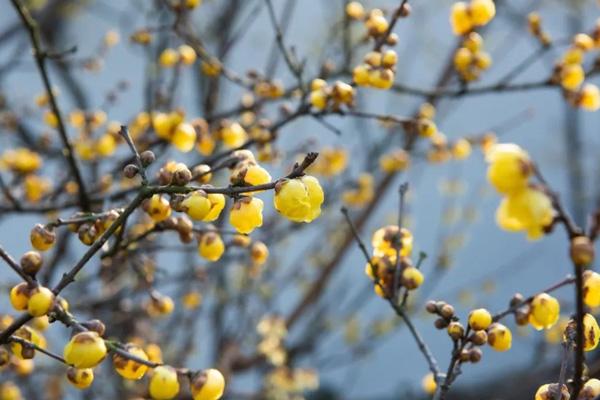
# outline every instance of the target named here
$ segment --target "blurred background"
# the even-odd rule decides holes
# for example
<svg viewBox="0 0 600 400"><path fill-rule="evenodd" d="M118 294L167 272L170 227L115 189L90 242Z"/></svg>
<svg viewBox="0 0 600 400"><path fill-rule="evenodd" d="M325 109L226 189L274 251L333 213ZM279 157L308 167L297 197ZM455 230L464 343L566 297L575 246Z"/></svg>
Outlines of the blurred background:
<svg viewBox="0 0 600 400"><path fill-rule="evenodd" d="M570 270L564 231L559 229L532 243L521 234L500 231L493 217L500 198L485 181L485 163L479 148L466 160L432 163L427 160L428 143L416 142L408 171L394 175L382 191L379 184L385 177L376 164L380 154L405 143L403 129L371 120L332 115L324 122L306 116L283 126L274 145L279 156L265 166L273 177L284 176L302 152L345 148L349 165L339 176L320 178L328 197L322 216L312 224L299 226L277 217L268 194L259 195L265 202L265 226L251 235L267 244L271 255L260 278L249 280L247 256L235 250L216 263L206 263L195 254L195 246L182 246L174 236L160 236L161 251L148 250L147 257L156 257L156 288L176 300L176 312L165 319L132 321L126 316L143 302L144 292L126 278L119 298L95 279L102 269L97 258L82 272L82 284L74 284L65 293L76 315L106 320L110 334L123 339L142 334L162 345L166 361L192 368L206 368L220 361L227 340L238 340L243 354L252 354L257 342L256 324L264 314L288 316L329 263L337 263L318 301L290 327L285 347L296 349L292 365L317 370L320 388L305 396L316 399L382 399L427 398L420 385L429 368L407 330L384 301L373 294L370 281L364 274L364 260L355 243L342 246L348 230L340 212L342 193L354 184L361 173L372 173L377 189L374 202L349 209L354 220L368 212L360 233L367 243L374 229L397 221L398 185L409 182L405 221L415 238L414 259L420 250L428 255L422 266L426 284L410 296L412 318L443 369L450 359L451 342L445 332L436 330L422 306L427 299L444 300L454 305L461 319L475 306L501 312L516 291L528 296L562 279ZM56 52L77 46L76 51L49 63L52 82L59 90L58 102L65 115L76 109L105 112L109 121L130 122L136 114L155 105L149 98L172 87L171 109L182 107L190 117L215 118L237 107L245 90L220 77L217 101L208 108L207 95L214 80L202 74L199 65L172 69L158 68L156 59L165 47L178 47L183 41L163 26L173 24L173 14L158 1L62 0L28 0L40 25L45 44ZM435 124L450 140L494 131L502 142L515 142L527 150L580 225L599 204L598 114L578 111L567 105L558 88L540 87L533 89L439 97ZM598 2L579 0L497 0L497 17L480 32L494 63L472 87L493 85L531 56L536 60L514 79L514 84L546 80L573 33L592 31L599 13ZM396 23L398 62L395 81L403 87L389 92L358 88L356 109L384 115L411 116L426 99L403 88L432 91L458 43L447 20L452 1L433 0L411 2L412 14ZM264 0L207 0L190 15L190 24L208 51L241 76L251 70L271 72L288 89L296 83L280 54ZM465 365L451 393L459 399L531 398L540 384L556 380L561 348L530 327L520 328L509 317L507 324L514 332L513 349L502 354L485 347L481 363ZM305 60L305 80L318 77L325 61L337 72L358 64L372 44L360 44L365 29L357 22L348 31L353 44L350 65L344 55L344 0L273 0L284 31L284 42L300 60ZM0 19L0 93L2 97L0 150L22 145L7 121L14 115L35 139L49 132L33 99L44 91L30 51L30 42L9 0L2 0ZM28 232L45 214L3 212L0 221L0 244L17 257L29 249ZM63 398L130 398L135 389L117 381L110 367L99 370L93 389L81 393L64 385ZM261 365L237 372L228 382L229 399L248 398L258 392L270 367ZM17 379L29 398L45 398L38 384L47 385L56 363L37 355L36 367L42 372ZM542 16L544 28L558 43L544 51L527 30L527 15L534 10ZM75 239L63 248L52 282L56 282L86 248ZM125 145L109 161L85 166L87 179L98 179L129 156ZM264 103L256 117L278 120L282 103L295 106L299 100L289 96ZM160 162L175 160L193 164L204 159L196 151L186 154L164 147L156 151ZM180 298L192 286L202 293L203 305L197 310L182 309ZM48 332L49 348L62 349L67 330L55 323ZM56 185L64 179L63 163L48 160L43 171ZM571 313L574 294L569 286L556 292L566 317ZM132 44L129 36L142 29L155 29L151 45ZM399 1L364 1L362 5L392 11ZM7 291L17 280L5 267L0 274ZM121 41L109 48L103 45L107 32L117 32ZM6 295L0 302L1 313L12 313ZM453 76L446 87L456 90L461 87ZM225 173L215 179L226 186L228 178ZM194 278L199 268L207 274L201 280ZM351 80L342 72L334 79ZM0 381L14 377L3 373Z"/></svg>

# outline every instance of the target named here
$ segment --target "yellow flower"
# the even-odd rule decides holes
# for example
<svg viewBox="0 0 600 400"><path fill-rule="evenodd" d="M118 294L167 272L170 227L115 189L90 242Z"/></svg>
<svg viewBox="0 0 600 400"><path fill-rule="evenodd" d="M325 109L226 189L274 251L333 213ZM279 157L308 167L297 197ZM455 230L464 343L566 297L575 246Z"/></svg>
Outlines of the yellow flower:
<svg viewBox="0 0 600 400"><path fill-rule="evenodd" d="M545 384L540 386L536 392L535 396L535 400L555 400L556 398L555 392L558 388L558 384ZM560 400L569 400L570 396L567 386L563 384L561 388L560 395Z"/></svg>
<svg viewBox="0 0 600 400"><path fill-rule="evenodd" d="M360 2L356 1L350 1L346 6L345 10L347 15L351 18L357 20L362 19L364 16L365 12L364 8Z"/></svg>
<svg viewBox="0 0 600 400"><path fill-rule="evenodd" d="M466 3L461 1L454 3L451 9L450 17L450 21L454 34L458 35L462 35L470 31L473 27L473 23L469 15L469 9Z"/></svg>
<svg viewBox="0 0 600 400"><path fill-rule="evenodd" d="M133 380L138 380L142 378L148 369L146 365L125 357L117 353L113 354L113 364L117 373L126 379ZM133 344L129 343L125 345L123 350L132 355L144 361L148 361L148 358L143 349Z"/></svg>
<svg viewBox="0 0 600 400"><path fill-rule="evenodd" d="M171 297L157 293L154 293L149 301L146 306L146 310L151 317L163 317L173 312L174 308L174 303Z"/></svg>
<svg viewBox="0 0 600 400"><path fill-rule="evenodd" d="M247 133L243 127L239 123L235 122L226 125L221 129L220 133L221 139L226 147L230 148L234 148L239 147L244 144L247 139Z"/></svg>
<svg viewBox="0 0 600 400"><path fill-rule="evenodd" d="M489 311L483 308L479 308L481 309L476 309L472 311L469 315L468 320L469 326L475 331L488 329L492 322L492 317Z"/></svg>
<svg viewBox="0 0 600 400"><path fill-rule="evenodd" d="M585 304L591 307L596 307L600 305L600 274L589 270L584 272L584 278L583 288L584 300Z"/></svg>
<svg viewBox="0 0 600 400"><path fill-rule="evenodd" d="M526 231L528 239L533 240L539 239L544 233L544 228L552 223L555 213L550 199L546 194L535 188L526 188L503 199L496 213L496 221L501 228L510 231Z"/></svg>
<svg viewBox="0 0 600 400"><path fill-rule="evenodd" d="M67 380L74 386L79 389L84 389L90 386L94 380L94 376L93 369L89 368L80 369L69 367L66 373Z"/></svg>
<svg viewBox="0 0 600 400"><path fill-rule="evenodd" d="M182 152L188 152L193 149L196 142L196 130L191 124L187 123L180 123L176 128L171 139L171 142L175 148Z"/></svg>
<svg viewBox="0 0 600 400"><path fill-rule="evenodd" d="M319 89L311 91L309 99L311 104L315 109L319 110L323 110L327 107L328 97L327 92L323 89Z"/></svg>
<svg viewBox="0 0 600 400"><path fill-rule="evenodd" d="M115 137L112 134L106 133L99 138L96 142L96 151L100 156L107 157L111 155L115 152L117 144Z"/></svg>
<svg viewBox="0 0 600 400"><path fill-rule="evenodd" d="M353 69L353 81L359 86L368 86L369 82L369 78L370 74L369 66L365 64L360 64ZM311 101L312 99L312 92L311 94ZM311 102L312 104L314 105L316 104ZM319 108L316 105L315 108Z"/></svg>
<svg viewBox="0 0 600 400"><path fill-rule="evenodd" d="M407 267L402 273L402 285L406 287L407 289L412 290L417 288L421 286L424 280L424 276L417 268L413 267Z"/></svg>
<svg viewBox="0 0 600 400"><path fill-rule="evenodd" d="M247 185L256 186L264 184L271 182L271 176L266 169L258 165L254 165L250 164L242 168L243 182Z"/></svg>
<svg viewBox="0 0 600 400"><path fill-rule="evenodd" d="M471 0L470 7L470 18L474 25L481 26L485 25L492 20L496 12L495 5L493 0Z"/></svg>
<svg viewBox="0 0 600 400"><path fill-rule="evenodd" d="M551 328L559 319L560 309L560 305L557 299L545 293L543 293L536 296L531 303L531 311L529 315L529 321L534 328L538 330Z"/></svg>
<svg viewBox="0 0 600 400"><path fill-rule="evenodd" d="M207 222L211 222L216 220L219 216L225 206L225 195L218 193L209 193L207 196L210 203L210 209L203 219L203 221Z"/></svg>
<svg viewBox="0 0 600 400"><path fill-rule="evenodd" d="M172 211L168 200L160 195L158 194L154 194L147 203L147 208L145 208L146 211L155 222L160 222L165 220L170 216Z"/></svg>
<svg viewBox="0 0 600 400"><path fill-rule="evenodd" d="M217 400L221 398L223 394L225 386L225 380L222 373L215 369L206 369L195 377L193 379L190 384L192 396L194 400Z"/></svg>
<svg viewBox="0 0 600 400"><path fill-rule="evenodd" d="M516 144L509 143L507 144L497 144L491 147L485 156L489 165L487 173L487 178L497 191L504 194L510 194L524 189L527 185L528 179L532 172L532 165L528 154Z"/></svg>
<svg viewBox="0 0 600 400"><path fill-rule="evenodd" d="M468 158L471 153L471 145L469 141L463 138L457 140L452 148L452 154L454 158L458 160L462 160Z"/></svg>
<svg viewBox="0 0 600 400"><path fill-rule="evenodd" d="M586 312L583 319L584 335L584 350L589 351L594 350L598 345L600 338L600 328L594 316Z"/></svg>
<svg viewBox="0 0 600 400"><path fill-rule="evenodd" d="M434 377L433 373L428 373L428 374L424 376L421 382L421 385L425 393L426 393L430 395L434 394L437 388L437 384Z"/></svg>
<svg viewBox="0 0 600 400"><path fill-rule="evenodd" d="M413 242L413 237L411 232L403 227L400 231L396 225L390 225L379 229L373 234L371 242L373 247L373 255L380 257L386 255L395 259L398 245L401 243L400 256L405 257L409 256L412 252Z"/></svg>
<svg viewBox="0 0 600 400"><path fill-rule="evenodd" d="M27 309L29 314L35 317L39 317L47 314L51 309L54 303L54 296L53 292L49 289L42 286L38 286L32 290L29 294L29 300L27 304Z"/></svg>
<svg viewBox="0 0 600 400"><path fill-rule="evenodd" d="M182 299L182 303L185 308L190 310L195 309L202 304L202 294L199 292L194 291L190 291L183 295Z"/></svg>
<svg viewBox="0 0 600 400"><path fill-rule="evenodd" d="M591 378L585 383L578 396L577 400L592 400L597 398L600 394L600 379Z"/></svg>
<svg viewBox="0 0 600 400"><path fill-rule="evenodd" d="M230 224L240 233L249 234L256 228L262 226L263 219L262 214L264 205L262 201L255 197L241 197L240 199L236 200L232 207L230 214Z"/></svg>
<svg viewBox="0 0 600 400"><path fill-rule="evenodd" d="M260 265L264 264L267 260L269 255L269 251L267 246L261 241L257 241L252 244L250 250L250 254L252 261L255 265Z"/></svg>
<svg viewBox="0 0 600 400"><path fill-rule="evenodd" d="M410 160L408 153L403 149L397 149L393 151L385 154L380 157L379 162L380 169L384 172L389 173L406 170L405 169L409 166Z"/></svg>
<svg viewBox="0 0 600 400"><path fill-rule="evenodd" d="M154 368L152 376L150 379L149 388L149 392L151 397L156 400L169 400L175 397L179 393L180 387L176 370L169 366L159 366Z"/></svg>
<svg viewBox="0 0 600 400"><path fill-rule="evenodd" d="M46 251L54 246L56 240L56 236L54 232L46 228L40 224L36 224L30 233L30 241L34 249L40 251Z"/></svg>
<svg viewBox="0 0 600 400"><path fill-rule="evenodd" d="M561 70L560 76L561 82L562 87L568 90L577 90L585 78L585 74L583 68L580 64L569 64L564 66Z"/></svg>
<svg viewBox="0 0 600 400"><path fill-rule="evenodd" d="M164 68L168 68L172 67L179 62L179 53L175 50L171 48L167 48L162 51L162 52L159 57L158 61L160 66Z"/></svg>
<svg viewBox="0 0 600 400"><path fill-rule="evenodd" d="M202 235L199 242L198 251L199 255L204 258L210 261L216 261L220 259L225 250L225 246L219 234L215 232L209 232Z"/></svg>
<svg viewBox="0 0 600 400"><path fill-rule="evenodd" d="M181 204L184 208L186 213L194 220L202 220L208 215L211 210L212 205L210 200L208 196L204 191L199 190L191 193L185 198Z"/></svg>
<svg viewBox="0 0 600 400"><path fill-rule="evenodd" d="M0 384L0 400L23 400L20 389L12 381L6 381Z"/></svg>
<svg viewBox="0 0 600 400"><path fill-rule="evenodd" d="M26 282L22 282L14 286L10 291L10 301L13 308L17 311L22 311L27 309L27 307L30 295L30 290Z"/></svg>
<svg viewBox="0 0 600 400"><path fill-rule="evenodd" d="M276 184L275 189L274 203L275 209L287 218L295 222L302 222L309 212L311 207L306 186L298 179L283 179Z"/></svg>
<svg viewBox="0 0 600 400"><path fill-rule="evenodd" d="M191 46L187 45L182 45L178 47L179 53L179 58L182 63L186 65L190 65L194 63L196 60L197 56L195 51Z"/></svg>
<svg viewBox="0 0 600 400"><path fill-rule="evenodd" d="M65 347L63 355L67 363L77 368L92 368L99 364L105 357L107 352L107 349L103 339L95 332L91 331L87 331L76 334L71 339Z"/></svg>
<svg viewBox="0 0 600 400"><path fill-rule="evenodd" d="M600 107L600 91L596 85L590 84L585 84L579 93L579 100L578 105L582 108L587 111L597 111Z"/></svg>
<svg viewBox="0 0 600 400"><path fill-rule="evenodd" d="M488 329L488 343L494 350L502 352L510 349L512 344L512 334L510 330L505 326L499 323L493 323Z"/></svg>
<svg viewBox="0 0 600 400"><path fill-rule="evenodd" d="M42 165L42 159L39 154L26 148L9 149L3 153L0 164L4 164L10 169L16 172L25 174L33 172L39 169Z"/></svg>
<svg viewBox="0 0 600 400"><path fill-rule="evenodd" d="M315 219L320 215L321 211L321 206L324 201L324 192L319 182L315 177L308 175L304 175L300 179L307 189L310 207L310 210L308 215L303 222L310 222Z"/></svg>

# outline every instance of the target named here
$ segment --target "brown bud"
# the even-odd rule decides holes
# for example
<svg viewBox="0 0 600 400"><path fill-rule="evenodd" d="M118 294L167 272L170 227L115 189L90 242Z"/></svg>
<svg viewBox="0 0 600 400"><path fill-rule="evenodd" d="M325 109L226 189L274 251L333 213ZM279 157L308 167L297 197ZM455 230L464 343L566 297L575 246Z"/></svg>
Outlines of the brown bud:
<svg viewBox="0 0 600 400"><path fill-rule="evenodd" d="M172 181L173 184L177 186L184 186L188 184L191 180L192 178L192 174L190 170L186 167L181 167L176 170L173 174Z"/></svg>
<svg viewBox="0 0 600 400"><path fill-rule="evenodd" d="M512 307L515 307L519 305L524 302L524 297L523 295L519 293L515 293L511 299L509 304L511 308Z"/></svg>
<svg viewBox="0 0 600 400"><path fill-rule="evenodd" d="M390 46L395 46L398 42L399 39L397 34L396 33L392 33L387 37L386 42L386 44Z"/></svg>
<svg viewBox="0 0 600 400"><path fill-rule="evenodd" d="M180 194L176 195L172 196L170 200L170 205L173 210L179 212L185 212L185 207L181 204L185 200L185 196Z"/></svg>
<svg viewBox="0 0 600 400"><path fill-rule="evenodd" d="M166 229L167 230L173 230L177 229L178 223L178 218L172 216L161 222L162 228Z"/></svg>
<svg viewBox="0 0 600 400"><path fill-rule="evenodd" d="M209 165L203 164L199 164L201 165L198 165L193 168L192 175L194 180L200 183L209 183L212 178L211 168Z"/></svg>
<svg viewBox="0 0 600 400"><path fill-rule="evenodd" d="M484 330L480 330L475 332L474 332L470 335L469 340L476 345L480 345L478 346L484 345L487 341L487 334Z"/></svg>
<svg viewBox="0 0 600 400"><path fill-rule="evenodd" d="M24 272L32 276L36 274L40 270L43 261L41 255L36 251L28 251L21 257L20 261L20 265Z"/></svg>
<svg viewBox="0 0 600 400"><path fill-rule="evenodd" d="M460 354L459 357L462 362L468 362L470 358L469 350L463 349Z"/></svg>
<svg viewBox="0 0 600 400"><path fill-rule="evenodd" d="M191 233L193 228L193 224L190 218L185 215L183 215L177 218L177 220L176 229L181 233L186 234Z"/></svg>
<svg viewBox="0 0 600 400"><path fill-rule="evenodd" d="M482 351L477 347L470 349L468 353L469 357L469 361L473 363L476 363L480 361L482 357Z"/></svg>
<svg viewBox="0 0 600 400"><path fill-rule="evenodd" d="M138 173L139 172L139 168L135 165L133 164L129 164L125 166L123 170L124 176L129 179L133 179Z"/></svg>
<svg viewBox="0 0 600 400"><path fill-rule="evenodd" d="M436 302L432 300L431 300L427 302L425 306L426 311L433 314L438 312L438 310Z"/></svg>
<svg viewBox="0 0 600 400"><path fill-rule="evenodd" d="M435 320L434 325L437 329L445 329L449 324L447 320L443 318L439 318Z"/></svg>
<svg viewBox="0 0 600 400"><path fill-rule="evenodd" d="M153 163L154 162L156 158L154 153L150 150L146 150L140 154L140 158L143 166L146 167Z"/></svg>
<svg viewBox="0 0 600 400"><path fill-rule="evenodd" d="M93 319L80 324L82 325L89 330L98 333L98 335L103 336L105 332L106 328L103 322L97 319Z"/></svg>
<svg viewBox="0 0 600 400"><path fill-rule="evenodd" d="M10 360L10 353L3 347L1 347L0 350L0 367L2 367L8 364Z"/></svg>
<svg viewBox="0 0 600 400"><path fill-rule="evenodd" d="M459 340L464 334L464 327L459 322L453 321L448 326L447 331L450 337L454 340Z"/></svg>
<svg viewBox="0 0 600 400"><path fill-rule="evenodd" d="M445 304L440 310L440 315L447 319L449 319L453 317L455 312L454 307L449 304Z"/></svg>
<svg viewBox="0 0 600 400"><path fill-rule="evenodd" d="M590 239L586 236L577 236L571 240L570 251L570 255L571 259L575 265L580 266L586 266L591 264L594 259L594 255L595 251L592 243Z"/></svg>
<svg viewBox="0 0 600 400"><path fill-rule="evenodd" d="M410 4L406 3L403 3L399 10L399 13L400 17L408 17L411 13L411 8Z"/></svg>
<svg viewBox="0 0 600 400"><path fill-rule="evenodd" d="M529 322L529 310L527 309L520 309L515 312L515 322L520 326L524 326L528 324Z"/></svg>
<svg viewBox="0 0 600 400"><path fill-rule="evenodd" d="M169 171L164 168L161 168L158 173L157 175L158 183L161 185L170 185L173 178L173 173Z"/></svg>
<svg viewBox="0 0 600 400"><path fill-rule="evenodd" d="M192 232L179 232L179 236L182 243L189 243L193 241L194 240L194 236Z"/></svg>
<svg viewBox="0 0 600 400"><path fill-rule="evenodd" d="M23 346L22 350L21 351L21 355L23 359L33 359L35 355L35 350L33 347L27 346Z"/></svg>

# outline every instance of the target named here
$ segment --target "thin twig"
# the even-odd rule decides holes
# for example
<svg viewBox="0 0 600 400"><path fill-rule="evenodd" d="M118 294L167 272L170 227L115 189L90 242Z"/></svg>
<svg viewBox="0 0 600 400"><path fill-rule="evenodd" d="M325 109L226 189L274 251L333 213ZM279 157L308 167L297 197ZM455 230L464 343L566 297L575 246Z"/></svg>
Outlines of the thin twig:
<svg viewBox="0 0 600 400"><path fill-rule="evenodd" d="M73 175L78 185L78 189L80 201L80 205L83 210L89 210L90 204L85 184L83 179L77 162L75 158L72 146L69 140L63 118L54 94L47 70L46 61L48 54L42 48L39 27L37 23L33 18L26 7L20 0L10 0L20 17L24 26L28 31L33 48L33 54L47 94L51 109L55 116L57 121L57 126L64 148L64 152L70 166Z"/></svg>

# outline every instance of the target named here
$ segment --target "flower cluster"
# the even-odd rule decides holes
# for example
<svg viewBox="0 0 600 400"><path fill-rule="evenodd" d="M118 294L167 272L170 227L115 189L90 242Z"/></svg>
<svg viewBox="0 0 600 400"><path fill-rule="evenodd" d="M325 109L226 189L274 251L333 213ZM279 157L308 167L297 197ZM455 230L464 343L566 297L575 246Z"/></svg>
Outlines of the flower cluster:
<svg viewBox="0 0 600 400"><path fill-rule="evenodd" d="M501 228L510 231L525 231L529 239L534 240L540 238L544 233L544 229L550 226L554 219L555 212L550 197L541 189L530 183L529 179L534 171L534 166L528 154L516 144L498 144L491 147L486 154L486 158L489 165L487 172L487 178L497 191L504 196L496 213L496 221Z"/></svg>
<svg viewBox="0 0 600 400"><path fill-rule="evenodd" d="M478 27L487 25L494 17L496 13L495 5L493 0L472 0L468 3L466 3L461 1L453 4L450 15L450 21L454 34L459 35L463 35Z"/></svg>
<svg viewBox="0 0 600 400"><path fill-rule="evenodd" d="M476 32L472 32L463 38L462 46L457 49L454 55L454 65L461 78L466 81L470 81L477 80L482 72L490 67L492 62L490 55L487 52L483 51L483 38Z"/></svg>

